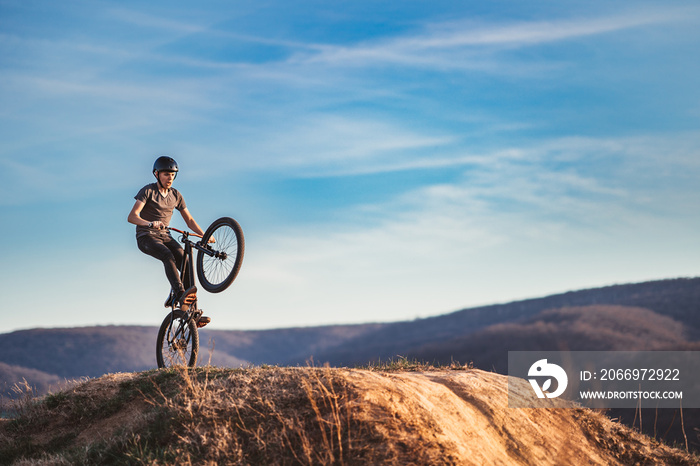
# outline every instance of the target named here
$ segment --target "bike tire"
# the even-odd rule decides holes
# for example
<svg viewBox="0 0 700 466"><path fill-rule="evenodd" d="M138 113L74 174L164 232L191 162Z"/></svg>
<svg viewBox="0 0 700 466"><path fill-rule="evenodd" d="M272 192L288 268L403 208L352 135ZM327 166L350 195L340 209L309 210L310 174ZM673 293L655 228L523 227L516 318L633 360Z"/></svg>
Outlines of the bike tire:
<svg viewBox="0 0 700 466"><path fill-rule="evenodd" d="M196 262L197 275L200 283L205 290L212 293L220 293L229 287L239 273L242 263L245 246L243 232L237 221L229 217L222 217L212 223L203 236L201 244L218 254L215 256L211 256L204 252L198 251ZM209 243L210 238L214 238L215 242Z"/></svg>
<svg viewBox="0 0 700 466"><path fill-rule="evenodd" d="M159 368L178 366L196 367L199 346L199 337L196 323L191 319L187 322L187 315L182 311L176 310L167 316L162 323L157 336L156 355L157 363Z"/></svg>

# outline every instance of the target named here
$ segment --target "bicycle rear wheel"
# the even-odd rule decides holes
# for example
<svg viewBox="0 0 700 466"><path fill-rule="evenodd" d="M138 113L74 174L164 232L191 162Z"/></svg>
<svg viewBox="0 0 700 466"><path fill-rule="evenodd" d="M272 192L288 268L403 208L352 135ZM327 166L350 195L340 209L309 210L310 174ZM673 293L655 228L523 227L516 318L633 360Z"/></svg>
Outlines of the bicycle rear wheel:
<svg viewBox="0 0 700 466"><path fill-rule="evenodd" d="M193 367L196 365L199 346L199 337L196 324L192 319L187 320L187 314L179 310L173 312L166 317L160 327L157 338L156 356L158 367L161 368L183 365Z"/></svg>
<svg viewBox="0 0 700 466"><path fill-rule="evenodd" d="M244 253L244 239L242 230L238 222L229 217L222 217L211 224L204 234L201 242L212 254L198 251L196 262L197 266L197 274L200 282L204 289L212 293L220 293L229 287L236 277L241 267ZM209 242L213 238L215 242Z"/></svg>

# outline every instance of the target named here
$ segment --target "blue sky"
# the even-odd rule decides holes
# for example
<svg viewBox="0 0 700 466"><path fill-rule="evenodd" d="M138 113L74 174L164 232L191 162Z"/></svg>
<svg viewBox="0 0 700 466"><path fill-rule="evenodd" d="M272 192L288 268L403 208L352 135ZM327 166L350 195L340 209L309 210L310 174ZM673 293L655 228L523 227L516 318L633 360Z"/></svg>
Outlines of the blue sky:
<svg viewBox="0 0 700 466"><path fill-rule="evenodd" d="M237 282L224 293L199 297L218 329L246 329L414 319L469 307L605 285L699 274L700 76L700 9L695 2L275 1L0 1L0 219L5 239L0 255L0 275L5 293L0 332L33 327L160 323L168 287L160 264L139 252L127 216L139 187L151 182L152 161L161 154L171 154L182 167L176 182L196 220L204 227L224 214L238 219L246 234L246 258Z"/></svg>

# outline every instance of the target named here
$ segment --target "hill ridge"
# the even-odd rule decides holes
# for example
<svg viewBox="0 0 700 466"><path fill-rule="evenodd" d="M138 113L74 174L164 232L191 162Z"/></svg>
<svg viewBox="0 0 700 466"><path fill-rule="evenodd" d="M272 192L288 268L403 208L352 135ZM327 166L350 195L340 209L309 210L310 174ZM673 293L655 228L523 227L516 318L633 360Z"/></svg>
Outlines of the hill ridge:
<svg viewBox="0 0 700 466"><path fill-rule="evenodd" d="M465 309L446 314L408 321L387 324L372 332L368 332L351 341L339 345L317 356L317 360L329 361L332 365L354 364L410 353L412 349L431 343L471 334L492 325L504 322L518 322L529 318L544 310L568 307L578 307L602 304L645 308L663 316L669 317L686 326L690 340L700 339L700 277L669 279L630 284L613 285L563 293L500 304L495 304ZM284 361L284 363L299 363L304 362L298 359Z"/></svg>
<svg viewBox="0 0 700 466"><path fill-rule="evenodd" d="M418 348L471 335L495 324L522 322L547 309L604 304L643 308L673 319L684 326L688 342L700 339L700 278L679 278L574 291L508 303L469 308L446 314L403 322L307 327L246 331L203 329L201 342L214 341L214 364L232 366L259 364L304 365L309 358L335 365L366 364L371 361L386 360L401 355L413 354ZM36 384L47 385L50 378L94 377L111 372L147 370L155 365L153 346L157 329L143 326L100 326L98 327L22 330L2 335L4 345L0 360L5 390L21 379L18 371L36 370L46 375L36 374Z"/></svg>

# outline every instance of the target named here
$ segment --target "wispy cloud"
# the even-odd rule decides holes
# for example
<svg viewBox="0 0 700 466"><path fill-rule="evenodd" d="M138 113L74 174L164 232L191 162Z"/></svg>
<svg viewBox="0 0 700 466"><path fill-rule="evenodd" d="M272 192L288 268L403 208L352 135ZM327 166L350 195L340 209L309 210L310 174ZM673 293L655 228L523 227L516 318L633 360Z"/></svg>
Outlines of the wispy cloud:
<svg viewBox="0 0 700 466"><path fill-rule="evenodd" d="M147 30L159 30L183 35L207 32L211 26L218 19L202 19L199 23L190 18L180 20L148 13L134 9L120 8L111 8L104 12L104 16L114 20L124 22L141 28Z"/></svg>
<svg viewBox="0 0 700 466"><path fill-rule="evenodd" d="M267 138L259 140L249 148L259 156L258 163L262 167L268 167L271 160L275 170L295 170L300 176L333 176L384 171L382 166L392 160L402 165L414 151L432 150L455 143L454 136L434 134L424 131L410 130L390 122L369 118L353 118L318 115L303 119L267 132Z"/></svg>
<svg viewBox="0 0 700 466"><path fill-rule="evenodd" d="M576 229L597 230L602 233L608 228L615 229L626 221L642 217L658 219L688 211L700 200L700 192L681 201L673 194L677 188L686 193L700 173L697 148L688 152L689 144L700 139L699 133L675 134L669 135L617 138L561 138L541 141L519 149L503 150L442 160L439 166L448 165L463 174L459 181L425 186L404 193L385 203L372 207L362 206L356 215L366 211L380 212L372 218L414 219L433 216L455 219L462 218L469 222L469 218L491 219L511 217L525 223L552 222L574 225ZM673 181L682 182L684 186L672 186ZM424 170L428 167L431 159L426 157ZM653 171L654 166L666 167Z"/></svg>
<svg viewBox="0 0 700 466"><path fill-rule="evenodd" d="M580 275L592 283L605 284L624 268L626 249L632 249L639 258L648 253L642 246L646 240L644 232L677 229L684 214L700 201L700 193L676 206L674 192L664 187L683 170L700 177L700 169L694 161L684 165L688 143L699 138L695 134L635 138L562 138L539 142L523 149L497 151L472 159L468 170L455 162L455 170L464 170L458 181L432 184L412 189L374 204L347 206L330 221L287 228L282 236L271 232L265 240L266 248L257 258L242 294L255 295L261 310L284 320L272 310L283 306L273 295L260 299L261 291L273 284L288 299L301 301L312 292L318 300L305 304L321 320L325 309L331 307L340 315L367 321L380 312L384 320L400 316L395 308L418 313L437 308L448 310L471 303L488 303L487 295L507 286L503 299L566 290L566 281ZM677 161L672 172L659 176L645 171L662 157ZM661 267L650 258L634 272L641 278L657 276ZM422 278L409 287L405 285L418 275ZM463 302L450 300L454 296L462 296ZM664 146L663 156L654 150Z"/></svg>
<svg viewBox="0 0 700 466"><path fill-rule="evenodd" d="M474 21L453 22L426 26L425 31L390 39L347 46L328 46L319 53L299 53L293 59L305 63L323 63L338 66L360 66L390 64L419 67L436 66L443 68L484 68L490 66L488 59L483 53L504 48L517 48L563 41L584 37L606 34L645 26L683 20L686 14L686 10L665 8L660 10L611 16L524 22L505 24L480 24Z"/></svg>

